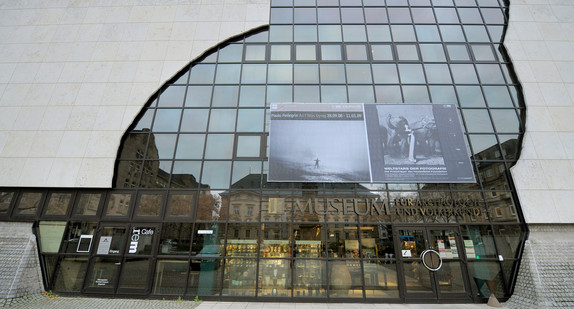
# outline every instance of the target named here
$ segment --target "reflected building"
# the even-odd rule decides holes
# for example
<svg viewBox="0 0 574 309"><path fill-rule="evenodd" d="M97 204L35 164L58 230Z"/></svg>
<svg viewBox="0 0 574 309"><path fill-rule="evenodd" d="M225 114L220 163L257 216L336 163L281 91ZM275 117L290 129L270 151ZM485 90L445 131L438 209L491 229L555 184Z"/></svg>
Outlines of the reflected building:
<svg viewBox="0 0 574 309"><path fill-rule="evenodd" d="M461 303L485 302L493 293L503 301L512 296L527 230L509 170L518 160L524 128L525 109L521 88L501 44L508 19L508 4L504 1L406 1L342 0L292 1L271 1L270 24L222 42L183 68L151 97L124 135L117 155L113 188L73 189L47 188L0 188L0 217L9 221L35 222L45 287L63 295L193 298L223 300L325 301ZM449 104L459 115L476 183L385 183L318 182L313 178L297 181L271 182L266 178L274 167L269 164L271 103L396 104ZM439 148L432 132L417 151L433 158L452 149L442 140ZM321 151L350 153L352 149L339 146L336 139ZM318 170L326 156L309 153L309 164ZM305 153L310 150L283 148L284 152ZM424 142L425 134L418 132L416 138ZM340 165L359 166L350 160ZM297 138L309 138L303 132Z"/></svg>

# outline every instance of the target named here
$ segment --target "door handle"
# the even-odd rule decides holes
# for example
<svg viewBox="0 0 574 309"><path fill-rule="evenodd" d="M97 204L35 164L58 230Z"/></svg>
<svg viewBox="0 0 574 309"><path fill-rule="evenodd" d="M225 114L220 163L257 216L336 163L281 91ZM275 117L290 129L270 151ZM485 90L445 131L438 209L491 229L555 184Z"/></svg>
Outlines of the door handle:
<svg viewBox="0 0 574 309"><path fill-rule="evenodd" d="M121 265L121 262L117 262L117 263L114 264L117 265L119 265L117 266Z"/></svg>

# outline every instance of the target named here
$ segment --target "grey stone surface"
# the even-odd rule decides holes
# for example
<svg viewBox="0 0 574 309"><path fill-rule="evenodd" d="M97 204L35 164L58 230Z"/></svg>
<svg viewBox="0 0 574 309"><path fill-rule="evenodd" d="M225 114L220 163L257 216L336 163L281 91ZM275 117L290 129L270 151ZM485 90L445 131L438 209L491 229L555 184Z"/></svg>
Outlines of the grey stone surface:
<svg viewBox="0 0 574 309"><path fill-rule="evenodd" d="M23 297L30 295L39 294L43 289L42 279L37 248L36 238L32 232L32 223L1 222L0 227L0 304L9 302L13 299L17 300Z"/></svg>
<svg viewBox="0 0 574 309"><path fill-rule="evenodd" d="M574 249L574 225L530 225L530 236L525 245L525 249L520 268L513 296L504 304L509 308L574 308Z"/></svg>
<svg viewBox="0 0 574 309"><path fill-rule="evenodd" d="M15 302L4 304L4 307L15 308L39 308L48 309L52 308L63 309L75 309L79 308L102 309L120 308L125 309L135 308L139 309L146 308L170 308L223 309L239 309L243 308L264 309L279 309L283 308L306 309L346 309L350 308L357 309L482 309L493 308L483 304L375 304L353 303L298 303L284 302L280 303L270 302L225 302L209 301L205 302L162 300L118 299L81 298L57 297L54 299L44 296L36 296Z"/></svg>

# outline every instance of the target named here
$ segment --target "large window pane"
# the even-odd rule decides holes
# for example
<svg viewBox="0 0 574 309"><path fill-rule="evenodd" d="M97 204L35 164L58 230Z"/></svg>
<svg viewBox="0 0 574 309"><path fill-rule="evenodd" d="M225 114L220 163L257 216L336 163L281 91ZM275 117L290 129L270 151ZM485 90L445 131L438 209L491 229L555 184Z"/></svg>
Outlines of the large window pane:
<svg viewBox="0 0 574 309"><path fill-rule="evenodd" d="M231 132L235 130L235 126L236 110L234 109L212 109L209 124L209 132Z"/></svg>
<svg viewBox="0 0 574 309"><path fill-rule="evenodd" d="M136 216L159 216L161 212L160 212L164 199L164 194L145 193L140 195L138 202L136 206Z"/></svg>
<svg viewBox="0 0 574 309"><path fill-rule="evenodd" d="M178 144L178 148L176 154L176 159L201 159L203 155L203 149L205 138L205 134L184 134L179 136Z"/></svg>
<svg viewBox="0 0 574 309"><path fill-rule="evenodd" d="M190 250L191 236L193 231L191 223L164 223L163 225L160 242L159 254L174 255L188 255Z"/></svg>
<svg viewBox="0 0 574 309"><path fill-rule="evenodd" d="M237 145L237 157L260 157L261 136L238 136Z"/></svg>
<svg viewBox="0 0 574 309"><path fill-rule="evenodd" d="M243 67L241 81L245 84L264 84L266 81L266 64L244 64Z"/></svg>
<svg viewBox="0 0 574 309"><path fill-rule="evenodd" d="M233 134L209 134L208 136L205 153L205 159L231 159L233 151Z"/></svg>
<svg viewBox="0 0 574 309"><path fill-rule="evenodd" d="M213 107L232 107L237 106L238 97L238 93L239 87L237 86L215 86L214 88L212 104Z"/></svg>
<svg viewBox="0 0 574 309"><path fill-rule="evenodd" d="M224 189L229 187L229 183L231 170L231 161L208 161L204 163L202 175L202 179L201 183L205 185L209 185L213 189L217 188Z"/></svg>
<svg viewBox="0 0 574 309"><path fill-rule="evenodd" d="M194 209L194 194L176 194L174 193L169 195L168 202L168 217L191 217L192 213Z"/></svg>
<svg viewBox="0 0 574 309"><path fill-rule="evenodd" d="M363 264L364 270L365 292L367 298L399 298L399 293L398 288L396 264L381 260L374 260L372 261L364 261Z"/></svg>
<svg viewBox="0 0 574 309"><path fill-rule="evenodd" d="M61 292L79 292L82 288L83 283L85 278L88 264L88 257L64 257L61 261L57 271L55 275L54 290Z"/></svg>
<svg viewBox="0 0 574 309"><path fill-rule="evenodd" d="M72 194L70 193L51 193L48 198L48 205L45 212L45 215L66 215L71 202ZM1 196L0 199L1 201Z"/></svg>
<svg viewBox="0 0 574 309"><path fill-rule="evenodd" d="M33 192L24 192L18 202L17 207L16 214L21 215L35 215L39 209L40 203L42 199L43 193Z"/></svg>
<svg viewBox="0 0 574 309"><path fill-rule="evenodd" d="M98 211L101 202L102 194L98 193L92 194L85 193L81 194L78 202L74 210L74 215L85 215L87 216L92 215L96 215Z"/></svg>
<svg viewBox="0 0 574 309"><path fill-rule="evenodd" d="M40 250L43 253L58 253L66 225L66 222L58 221L41 221L38 227L38 231Z"/></svg>
<svg viewBox="0 0 574 309"><path fill-rule="evenodd" d="M226 266L225 268L222 295L227 296L255 296L257 265L256 260L250 259L226 259L225 262Z"/></svg>
<svg viewBox="0 0 574 309"><path fill-rule="evenodd" d="M294 83L316 84L319 83L319 72L317 64L294 64Z"/></svg>
<svg viewBox="0 0 574 309"><path fill-rule="evenodd" d="M188 89L185 105L187 107L202 107L209 106L211 102L211 98L212 86L190 86Z"/></svg>
<svg viewBox="0 0 574 309"><path fill-rule="evenodd" d="M185 290L186 279L188 267L188 260L170 260L162 259L157 261L154 279L153 294L170 295L182 295Z"/></svg>
<svg viewBox="0 0 574 309"><path fill-rule="evenodd" d="M364 64L346 64L347 81L349 84L366 83L372 83L371 73L371 69L370 65Z"/></svg>
<svg viewBox="0 0 574 309"><path fill-rule="evenodd" d="M217 66L215 84L229 84L238 83L240 78L241 66L240 64L220 64Z"/></svg>
<svg viewBox="0 0 574 309"><path fill-rule="evenodd" d="M321 81L323 84L338 83L345 83L346 80L345 75L345 68L343 64L320 64L320 71Z"/></svg>

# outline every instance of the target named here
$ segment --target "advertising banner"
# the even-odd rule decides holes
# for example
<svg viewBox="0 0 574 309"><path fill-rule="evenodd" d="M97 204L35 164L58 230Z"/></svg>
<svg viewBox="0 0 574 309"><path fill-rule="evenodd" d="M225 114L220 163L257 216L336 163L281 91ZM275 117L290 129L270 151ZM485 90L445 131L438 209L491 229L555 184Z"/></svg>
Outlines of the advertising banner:
<svg viewBox="0 0 574 309"><path fill-rule="evenodd" d="M476 182L462 130L456 105L452 104L364 104L360 103L340 104L308 103L273 103L271 107L269 165L268 181L281 182L358 182L381 183L472 183Z"/></svg>

